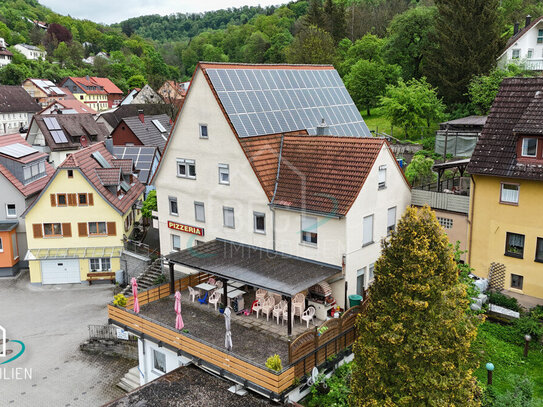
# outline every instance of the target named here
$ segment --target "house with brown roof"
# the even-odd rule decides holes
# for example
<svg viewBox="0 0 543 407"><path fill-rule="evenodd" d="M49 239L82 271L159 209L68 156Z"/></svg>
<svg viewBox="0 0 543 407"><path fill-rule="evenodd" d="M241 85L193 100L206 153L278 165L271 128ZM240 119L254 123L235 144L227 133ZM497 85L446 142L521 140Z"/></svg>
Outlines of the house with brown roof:
<svg viewBox="0 0 543 407"><path fill-rule="evenodd" d="M105 140L109 135L107 129L95 121L91 113L81 113L77 114L42 114L34 116L27 132L26 139L30 144L44 152L49 154L49 161L55 168L63 162L67 155L79 149Z"/></svg>
<svg viewBox="0 0 543 407"><path fill-rule="evenodd" d="M514 24L514 29L513 36L508 40L504 49L497 59L497 63L499 67L503 68L512 63L521 65L524 69L535 71L543 71L543 16L537 18L532 20L532 16L528 15L525 20L524 28L520 29L518 22Z"/></svg>
<svg viewBox="0 0 543 407"><path fill-rule="evenodd" d="M27 127L35 113L41 109L40 105L36 103L30 95L20 86L0 85L0 135L5 134L19 133L19 129Z"/></svg>
<svg viewBox="0 0 543 407"><path fill-rule="evenodd" d="M0 191L3 191L0 195L0 276L16 275L19 270L28 265L24 259L27 249L25 221L22 215L26 209L34 200L47 183L54 172L53 168L47 161L47 155L31 147L20 134L10 134L0 137Z"/></svg>
<svg viewBox="0 0 543 407"><path fill-rule="evenodd" d="M138 116L140 111L143 111L145 115L156 115L167 114L170 119L176 118L171 114L172 110L171 105L159 103L153 103L149 104L124 104L104 112L99 112L96 121L104 125L110 133L116 128L123 118L133 117Z"/></svg>
<svg viewBox="0 0 543 407"><path fill-rule="evenodd" d="M61 81L60 86L67 87L77 99L88 105L96 111L103 111L118 105L123 98L123 93L112 81L107 78L93 77L88 76L84 77L69 77L65 78Z"/></svg>
<svg viewBox="0 0 543 407"><path fill-rule="evenodd" d="M171 130L172 126L170 118L165 114L157 115L147 115L141 110L137 116L123 118L111 134L114 146L150 146L159 148L160 153L162 153Z"/></svg>
<svg viewBox="0 0 543 407"><path fill-rule="evenodd" d="M31 283L46 284L83 283L94 279L93 274L98 272L115 273L121 269L120 258L123 246L123 238L130 236L135 222L141 219L141 206L145 186L137 179L132 159L118 159L111 154L112 148L111 142L106 148L106 142L100 142L70 154L58 168L38 197L30 206L24 215L27 227L28 253Z"/></svg>
<svg viewBox="0 0 543 407"><path fill-rule="evenodd" d="M46 114L73 114L86 113L96 115L98 112L81 102L75 99L68 99L64 100L55 100L39 112L38 113L39 115Z"/></svg>
<svg viewBox="0 0 543 407"><path fill-rule="evenodd" d="M469 233L468 260L478 276L488 277L491 288L515 295L523 295L543 299L543 222L537 215L540 211L543 192L543 77L527 78L505 78L491 108L489 115L467 169L471 176L470 228Z"/></svg>

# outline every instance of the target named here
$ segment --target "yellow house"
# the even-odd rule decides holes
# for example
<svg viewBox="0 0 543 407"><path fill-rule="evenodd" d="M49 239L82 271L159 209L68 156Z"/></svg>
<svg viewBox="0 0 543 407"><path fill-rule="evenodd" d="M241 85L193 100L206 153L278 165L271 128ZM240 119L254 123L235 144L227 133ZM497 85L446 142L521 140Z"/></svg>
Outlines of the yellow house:
<svg viewBox="0 0 543 407"><path fill-rule="evenodd" d="M109 92L99 83L95 79L88 76L86 77L69 77L65 78L61 81L60 86L65 87L70 90L76 99L98 112L106 110L113 106L108 101ZM119 89L108 80L115 89L115 94L119 94L122 95L122 91ZM101 80L106 78L97 78Z"/></svg>
<svg viewBox="0 0 543 407"><path fill-rule="evenodd" d="M478 276L487 277L492 288L543 299L543 219L539 216L543 194L543 118L541 114L543 107L543 77L533 78L509 78L505 79L496 98L467 170L472 176L469 227L468 261Z"/></svg>
<svg viewBox="0 0 543 407"><path fill-rule="evenodd" d="M86 282L92 272L117 271L121 268L120 261L123 245L123 236L129 236L135 222L141 219L140 204L143 198L144 187L133 173L133 160L115 158L106 147L105 142L101 142L69 155L56 171L37 199L27 210L25 216L28 246L27 259L29 263L31 283L54 284Z"/></svg>

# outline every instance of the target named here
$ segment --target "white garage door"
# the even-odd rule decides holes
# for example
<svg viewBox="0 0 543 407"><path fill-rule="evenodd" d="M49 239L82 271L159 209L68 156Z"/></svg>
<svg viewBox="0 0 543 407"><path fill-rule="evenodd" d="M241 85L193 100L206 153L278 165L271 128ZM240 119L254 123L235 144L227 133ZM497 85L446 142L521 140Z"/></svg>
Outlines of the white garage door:
<svg viewBox="0 0 543 407"><path fill-rule="evenodd" d="M77 283L81 282L79 266L79 260L75 259L60 259L58 260L45 260L41 261L42 279L42 284L56 284Z"/></svg>

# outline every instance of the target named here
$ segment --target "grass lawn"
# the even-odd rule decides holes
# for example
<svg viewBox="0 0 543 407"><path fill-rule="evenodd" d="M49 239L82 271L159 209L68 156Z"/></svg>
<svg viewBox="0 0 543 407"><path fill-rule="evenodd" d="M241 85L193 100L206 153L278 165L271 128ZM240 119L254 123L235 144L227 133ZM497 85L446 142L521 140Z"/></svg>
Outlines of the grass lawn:
<svg viewBox="0 0 543 407"><path fill-rule="evenodd" d="M516 344L512 342L517 336L511 326L503 325L487 321L480 326L474 348L479 357L480 367L476 370L475 375L481 383L486 383L487 379L486 362L494 363L495 369L493 375L493 386L496 393L501 394L516 388L515 376L527 376L534 382L534 406L543 406L543 346L539 343L531 342L528 358L524 360L523 353L523 347L520 343Z"/></svg>
<svg viewBox="0 0 543 407"><path fill-rule="evenodd" d="M363 118L366 124L371 131L376 131L390 135L402 139L404 138L404 132L402 128L396 127L392 128L390 122L383 114L381 108L372 108L370 117L365 110L361 112Z"/></svg>

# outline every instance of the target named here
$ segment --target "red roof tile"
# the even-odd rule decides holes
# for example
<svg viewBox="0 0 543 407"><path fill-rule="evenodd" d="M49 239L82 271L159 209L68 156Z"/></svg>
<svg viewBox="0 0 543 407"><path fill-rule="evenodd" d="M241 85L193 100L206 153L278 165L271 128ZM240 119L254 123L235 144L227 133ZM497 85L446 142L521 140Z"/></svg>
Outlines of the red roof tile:
<svg viewBox="0 0 543 407"><path fill-rule="evenodd" d="M120 168L123 174L133 174L134 164L132 159L123 159L114 158L111 162L114 168Z"/></svg>
<svg viewBox="0 0 543 407"><path fill-rule="evenodd" d="M95 172L101 184L105 186L118 186L120 182L121 176L121 168L95 168Z"/></svg>
<svg viewBox="0 0 543 407"><path fill-rule="evenodd" d="M98 85L103 87L105 91L109 94L123 94L122 90L119 89L109 78L97 77L90 77L91 80L98 84Z"/></svg>

